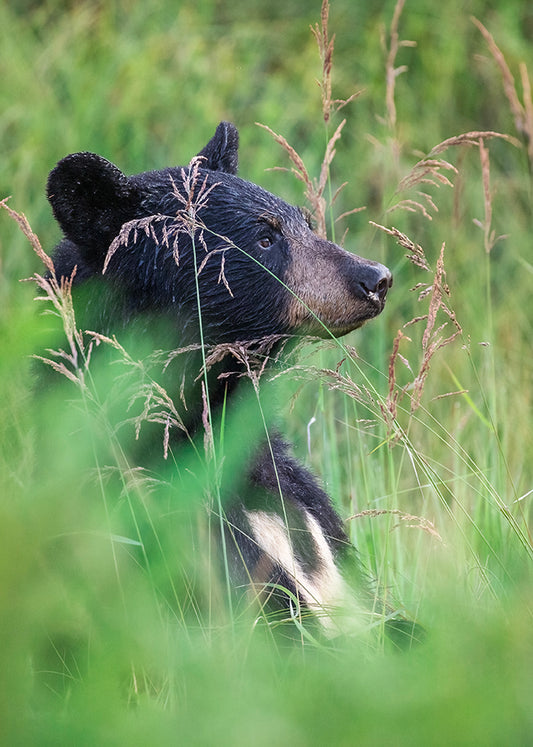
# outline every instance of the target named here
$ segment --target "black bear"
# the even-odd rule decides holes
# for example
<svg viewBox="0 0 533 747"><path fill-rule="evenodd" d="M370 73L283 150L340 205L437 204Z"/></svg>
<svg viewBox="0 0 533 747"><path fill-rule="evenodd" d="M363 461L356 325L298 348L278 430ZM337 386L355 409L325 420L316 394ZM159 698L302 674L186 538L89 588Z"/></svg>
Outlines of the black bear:
<svg viewBox="0 0 533 747"><path fill-rule="evenodd" d="M80 292L100 331L106 332L141 322L139 328L148 339L164 323L167 348L226 345L238 342L260 347L260 341L288 335L344 335L382 312L393 277L384 265L353 255L314 233L305 212L237 176L239 134L233 124L221 122L211 140L186 167L173 167L128 177L106 159L91 153L76 153L61 160L50 174L46 192L64 236L53 256L57 277L74 277L74 296ZM287 446L276 432L254 446L247 458L247 470L231 489L233 494L224 501L225 551L233 586L250 590L268 608L291 613L307 611L331 632L336 626L331 608L349 606L352 593L343 573L347 559L357 565L341 519L314 477L291 456ZM223 375L225 363L212 368L209 390L212 412L236 392L235 379ZM198 386L188 391L187 413L178 435L192 436L202 427L202 394ZM91 288L87 297L77 286Z"/></svg>

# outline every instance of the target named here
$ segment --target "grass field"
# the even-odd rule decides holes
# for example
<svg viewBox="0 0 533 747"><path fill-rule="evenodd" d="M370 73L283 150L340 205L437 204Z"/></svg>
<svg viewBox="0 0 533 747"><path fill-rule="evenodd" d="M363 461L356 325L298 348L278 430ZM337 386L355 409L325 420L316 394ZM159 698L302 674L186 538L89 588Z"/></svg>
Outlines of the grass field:
<svg viewBox="0 0 533 747"><path fill-rule="evenodd" d="M304 185L290 173L291 157L258 122L278 133L301 155L310 177L311 206L331 237L352 251L388 264L395 278L384 315L341 341L305 345L286 372L262 384L259 402L266 418L280 418L298 456L319 475L343 514L363 562L377 580L380 592L424 625L426 643L402 655L389 650L380 637L363 635L329 645L280 646L228 605L224 587L211 576L200 497L205 487L188 452L155 479L125 465L123 435L112 428L112 400L126 368L118 364L107 377L97 366L73 368L84 380L70 381L30 357L58 344L61 320L44 312L50 302L35 300L36 284L18 282L43 269L29 242L5 210L0 215L1 382L0 461L0 594L3 661L0 678L0 740L2 744L432 745L529 744L533 739L533 588L532 557L533 443L530 424L533 393L532 330L531 169L533 165L533 13L528 2L452 1L437 8L430 0L373 3L331 0L328 34L335 34L331 97L313 27L320 38L320 2L111 2L21 1L0 5L0 200L26 217L48 253L60 237L44 195L47 173L65 153L88 150L100 153L130 173L186 162L204 145L222 118L235 122L241 133L240 174L294 203L305 204ZM327 144L345 118L322 196L315 191ZM223 447L228 458L238 451L241 411L227 421Z"/></svg>

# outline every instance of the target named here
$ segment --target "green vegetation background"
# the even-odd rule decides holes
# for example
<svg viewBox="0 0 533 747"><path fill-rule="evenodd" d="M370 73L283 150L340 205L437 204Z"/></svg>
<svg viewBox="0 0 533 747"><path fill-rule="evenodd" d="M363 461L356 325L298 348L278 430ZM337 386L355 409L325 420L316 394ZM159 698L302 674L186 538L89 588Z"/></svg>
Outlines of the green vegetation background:
<svg viewBox="0 0 533 747"><path fill-rule="evenodd" d="M396 124L387 119L385 60L394 2L331 1L330 32L336 34L332 93L343 100L359 89L363 92L331 122L329 135L345 115L347 120L331 169L332 191L348 182L332 209L335 215L366 205L336 225L336 238L358 253L385 261L396 275L385 315L349 340L367 363L364 373L383 397L394 336L403 323L426 312L409 289L431 278L405 260L404 251L368 223L395 225L424 247L433 270L443 241L451 303L464 334L434 356L418 416L410 416L407 398L398 417L409 436L389 450L383 423L373 431L361 422L370 416L347 394L311 380L293 410L287 407L287 429L300 455L318 471L346 515L367 509L374 514L350 522L365 565L430 631L425 645L401 656L367 645L283 649L229 626L214 630L204 621L188 626L158 598L159 577L200 561L187 543L187 523L174 518L180 509L169 503L170 524L158 514L155 532L162 561L145 571L121 532L121 500L134 517L130 496L106 503L87 476L100 446L78 401L64 408L65 393L35 377L29 355L45 348L53 326L34 299L35 287L17 282L41 268L28 243L6 213L0 216L0 373L1 381L0 626L3 656L0 678L0 741L4 744L528 744L533 738L533 663L531 543L532 437L531 181L527 150L497 139L489 142L492 207L491 229L501 238L487 254L478 221L486 220L479 148L455 148L442 155L460 170L447 173L455 186L424 186L439 207L430 221L419 212L385 212L402 199L396 188L420 157L446 138L465 132L490 130L521 137L503 90L501 74L471 16L478 18L493 34L520 88L520 62L533 74L533 11L529 2L407 0L399 24L400 38L417 42L399 49L395 65L408 67L395 81ZM48 252L60 237L43 192L49 170L66 153L88 149L104 155L129 173L186 162L205 144L220 119L233 120L241 132L241 175L297 203L303 203L302 185L286 173L265 169L289 165L285 155L256 121L284 135L304 159L311 174L318 175L326 141L319 90L320 60L309 26L320 19L320 3L307 1L65 2L4 2L0 7L0 199L11 194L10 207L25 213ZM400 348L415 372L420 363L421 330L415 324ZM318 358L334 369L342 355L335 350ZM402 521L394 510L418 517Z"/></svg>

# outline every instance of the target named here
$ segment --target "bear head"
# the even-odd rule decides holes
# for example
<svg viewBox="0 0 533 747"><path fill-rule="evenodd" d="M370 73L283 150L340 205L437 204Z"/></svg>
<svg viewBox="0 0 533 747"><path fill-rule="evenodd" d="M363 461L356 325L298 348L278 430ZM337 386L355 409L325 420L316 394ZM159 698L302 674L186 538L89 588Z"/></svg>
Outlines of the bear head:
<svg viewBox="0 0 533 747"><path fill-rule="evenodd" d="M278 334L344 335L382 312L392 279L389 270L381 264L361 258L316 235L306 214L256 185L237 177L238 133L233 124L221 122L211 140L187 167L174 167L127 176L107 160L93 153L76 153L61 160L50 174L46 193L65 237L55 249L54 261L57 275L70 277L76 267L74 281L77 285L91 279L100 286L99 322L108 329L144 313L165 316L174 326L176 344L197 341L200 324L204 341L212 344L255 339Z"/></svg>

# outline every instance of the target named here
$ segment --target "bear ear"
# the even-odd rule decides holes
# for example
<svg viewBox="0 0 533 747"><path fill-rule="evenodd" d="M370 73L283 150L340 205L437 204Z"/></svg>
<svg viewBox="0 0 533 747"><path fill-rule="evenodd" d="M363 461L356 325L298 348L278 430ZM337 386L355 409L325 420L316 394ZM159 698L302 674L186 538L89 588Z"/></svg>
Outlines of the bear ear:
<svg viewBox="0 0 533 747"><path fill-rule="evenodd" d="M118 234L124 223L137 217L141 199L139 192L119 169L107 160L93 153L75 153L61 160L49 175L47 186L47 195L55 217L67 238L78 246L86 257L88 248L93 252L99 250L93 260L98 262L100 254L101 262L111 242Z"/></svg>
<svg viewBox="0 0 533 747"><path fill-rule="evenodd" d="M197 155L205 159L204 167L214 171L220 171L235 175L238 169L238 149L239 137L237 128L231 123L227 122L221 122L217 127L215 134L205 147Z"/></svg>

